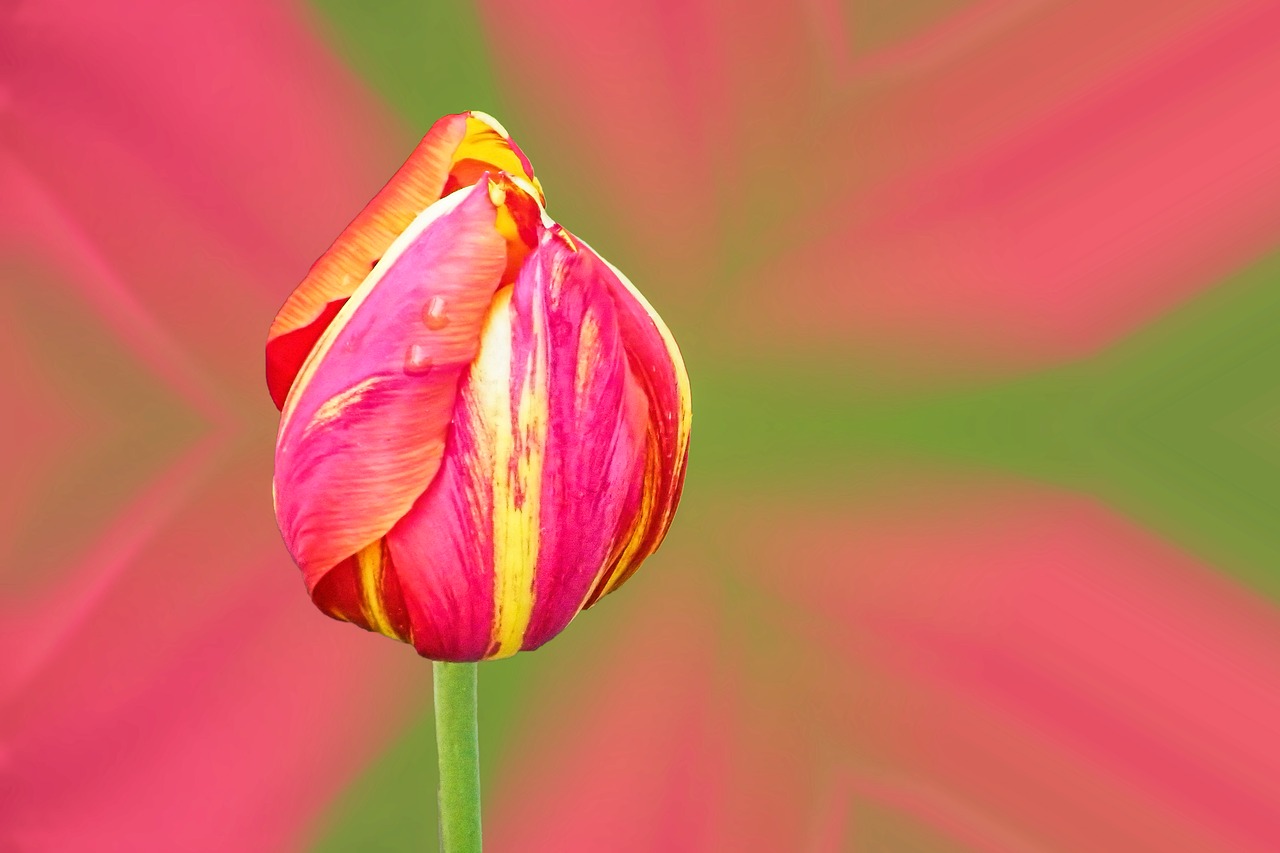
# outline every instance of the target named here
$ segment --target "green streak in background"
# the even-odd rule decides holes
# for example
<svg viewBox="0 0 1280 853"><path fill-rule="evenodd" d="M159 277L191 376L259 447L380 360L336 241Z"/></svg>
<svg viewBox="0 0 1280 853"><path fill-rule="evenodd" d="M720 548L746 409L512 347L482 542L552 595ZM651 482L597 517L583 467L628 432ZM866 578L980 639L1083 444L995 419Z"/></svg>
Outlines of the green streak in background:
<svg viewBox="0 0 1280 853"><path fill-rule="evenodd" d="M851 480L843 494L857 495L857 478L869 466L954 464L970 469L1007 472L1098 496L1110 506L1269 595L1280 599L1280 389L1280 257L1278 253L1147 325L1094 359L1005 382L929 392L857 392L865 377L814 371L810 365L746 366L698 379L697 467L735 485L772 490L830 491Z"/></svg>
<svg viewBox="0 0 1280 853"><path fill-rule="evenodd" d="M348 0L311 0L311 5L321 14L323 35L413 129L418 137L440 116L473 108L500 115L503 104L491 75L490 59L474 4L425 0L385 0L375 3L353 3Z"/></svg>

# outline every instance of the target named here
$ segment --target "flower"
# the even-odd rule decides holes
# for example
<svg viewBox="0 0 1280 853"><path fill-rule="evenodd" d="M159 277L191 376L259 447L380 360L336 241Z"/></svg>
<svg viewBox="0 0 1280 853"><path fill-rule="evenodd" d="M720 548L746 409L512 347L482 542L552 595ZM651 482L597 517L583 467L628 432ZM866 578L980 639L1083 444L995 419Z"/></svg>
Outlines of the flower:
<svg viewBox="0 0 1280 853"><path fill-rule="evenodd" d="M267 382L280 414L273 487L277 523L317 607L334 617L412 644L423 657L454 662L498 658L538 647L557 634L582 610L619 587L662 542L675 511L684 479L690 430L690 386L678 348L664 323L624 275L545 214L543 192L528 160L497 121L477 111L439 119L390 181L315 264L278 313L267 337Z"/></svg>

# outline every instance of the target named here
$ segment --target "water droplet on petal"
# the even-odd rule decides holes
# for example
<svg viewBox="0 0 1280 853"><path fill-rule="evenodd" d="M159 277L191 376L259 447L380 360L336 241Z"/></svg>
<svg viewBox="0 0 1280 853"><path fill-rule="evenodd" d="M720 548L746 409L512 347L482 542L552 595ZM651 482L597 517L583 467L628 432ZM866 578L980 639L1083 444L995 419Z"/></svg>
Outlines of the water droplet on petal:
<svg viewBox="0 0 1280 853"><path fill-rule="evenodd" d="M448 325L449 318L446 312L446 303L444 297L438 295L432 297L425 305L422 312L422 321L427 328L434 331L438 331Z"/></svg>
<svg viewBox="0 0 1280 853"><path fill-rule="evenodd" d="M423 375L429 372L433 366L433 360L428 348L422 344L413 344L407 350L405 355L404 370L407 375Z"/></svg>

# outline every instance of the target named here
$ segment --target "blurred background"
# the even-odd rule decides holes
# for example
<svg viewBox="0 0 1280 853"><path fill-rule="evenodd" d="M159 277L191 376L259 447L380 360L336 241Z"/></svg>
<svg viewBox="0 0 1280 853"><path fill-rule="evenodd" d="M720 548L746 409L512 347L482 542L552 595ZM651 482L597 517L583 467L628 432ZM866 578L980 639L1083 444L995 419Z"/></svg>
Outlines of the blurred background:
<svg viewBox="0 0 1280 853"><path fill-rule="evenodd" d="M666 545L639 576L543 650L481 667L486 826L491 851L1275 851L1280 839L1280 4L1229 0L725 0L478 2L8 0L0 4L0 437L0 851L434 850L435 776L429 666L406 647L324 618L311 605L275 529L269 490L276 416L262 380L262 344L274 310L438 115L476 107L498 115L534 162L554 215L629 273L669 321L686 353L695 395L694 441L684 505Z"/></svg>

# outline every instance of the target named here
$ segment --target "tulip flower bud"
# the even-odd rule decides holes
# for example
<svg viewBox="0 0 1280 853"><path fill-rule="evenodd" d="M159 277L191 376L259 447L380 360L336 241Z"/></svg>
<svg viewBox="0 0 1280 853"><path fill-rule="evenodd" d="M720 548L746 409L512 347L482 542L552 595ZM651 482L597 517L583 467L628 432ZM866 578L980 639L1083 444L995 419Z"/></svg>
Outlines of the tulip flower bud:
<svg viewBox="0 0 1280 853"><path fill-rule="evenodd" d="M690 388L680 354L665 324L621 273L546 215L541 188L526 157L494 119L475 111L438 120L402 168L319 260L283 306L268 334L266 381L281 414L275 459L274 498L279 528L317 606L329 615L410 643L426 658L476 662L536 648L561 631L576 614L623 584L664 538L679 500L687 458L690 421Z"/></svg>

